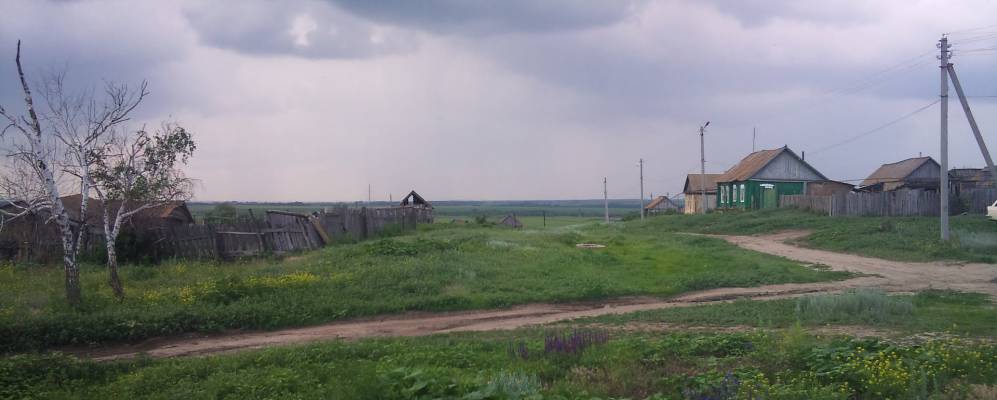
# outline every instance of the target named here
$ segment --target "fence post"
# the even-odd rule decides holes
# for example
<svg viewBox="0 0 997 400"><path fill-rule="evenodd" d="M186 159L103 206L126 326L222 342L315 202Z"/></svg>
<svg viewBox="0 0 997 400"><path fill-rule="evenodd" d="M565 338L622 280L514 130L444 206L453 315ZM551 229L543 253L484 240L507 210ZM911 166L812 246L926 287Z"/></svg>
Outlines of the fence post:
<svg viewBox="0 0 997 400"><path fill-rule="evenodd" d="M361 240L366 240L368 237L368 222L367 207L365 206L361 208L360 219L361 225L361 229L360 234Z"/></svg>

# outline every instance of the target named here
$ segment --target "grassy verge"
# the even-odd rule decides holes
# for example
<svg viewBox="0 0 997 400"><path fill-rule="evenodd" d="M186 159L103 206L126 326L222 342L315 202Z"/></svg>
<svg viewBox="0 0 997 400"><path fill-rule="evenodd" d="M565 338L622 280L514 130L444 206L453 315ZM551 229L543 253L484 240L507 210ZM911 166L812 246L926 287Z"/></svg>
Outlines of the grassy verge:
<svg viewBox="0 0 997 400"><path fill-rule="evenodd" d="M946 243L938 239L938 219L929 217L830 217L789 209L778 209L731 213L713 213L705 215L669 215L652 218L643 228L649 231L674 231L721 234L751 234L768 233L784 230L812 230L813 234L798 243L810 247L895 260L909 261L956 260L992 263L997 262L997 222L988 220L981 216L953 216L950 221L954 239Z"/></svg>
<svg viewBox="0 0 997 400"><path fill-rule="evenodd" d="M355 244L338 245L283 260L259 260L223 264L179 262L152 267L127 266L122 269L127 298L121 303L114 300L105 283L105 272L97 266L83 270L84 309L67 310L62 299L60 270L52 268L0 267L0 352L49 348L53 346L141 340L151 337L229 329L271 329L321 323L339 319L416 310L435 311L492 308L532 302L558 302L601 299L635 295L669 296L690 290L794 282L809 282L844 278L848 274L808 269L788 260L743 250L720 240L594 224L543 230L517 230L494 227L434 225L410 235ZM595 250L575 248L581 242L604 243L608 248Z"/></svg>
<svg viewBox="0 0 997 400"><path fill-rule="evenodd" d="M120 398L139 399L253 399L260 398L329 399L575 399L579 398L722 399L744 398L797 399L969 398L991 398L997 378L997 348L991 345L966 343L955 340L930 341L916 345L898 345L869 340L817 338L794 329L783 333L717 334L668 334L524 330L498 333L458 334L416 338L375 339L273 349L213 357L98 364L60 355L21 355L0 360L0 397L54 399Z"/></svg>
<svg viewBox="0 0 997 400"><path fill-rule="evenodd" d="M859 325L888 328L908 333L923 332L946 332L990 336L997 332L997 310L985 295L944 291L925 291L912 296L907 295L889 296L880 291L864 290L843 294L818 295L799 298L767 301L753 301L745 300L722 304L648 311L631 314L604 316L591 319L591 321L620 324L630 322L664 322L681 324L730 326L739 325L772 328L787 328L799 324L803 326L840 325Z"/></svg>

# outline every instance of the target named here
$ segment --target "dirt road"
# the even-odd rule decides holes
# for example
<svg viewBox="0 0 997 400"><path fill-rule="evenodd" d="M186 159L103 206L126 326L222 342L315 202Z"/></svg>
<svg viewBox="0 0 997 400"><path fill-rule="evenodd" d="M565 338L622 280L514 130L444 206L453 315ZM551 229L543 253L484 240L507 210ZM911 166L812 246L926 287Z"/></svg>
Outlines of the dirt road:
<svg viewBox="0 0 997 400"><path fill-rule="evenodd" d="M109 360L131 358L144 354L154 357L174 357L202 355L332 339L349 339L384 336L415 336L449 332L501 330L594 316L731 301L740 298L767 299L791 297L814 293L827 293L862 287L878 287L895 292L910 292L933 288L986 293L997 300L997 265L937 263L905 263L796 247L783 242L804 236L807 232L785 232L766 236L716 236L747 249L780 256L806 263L826 265L834 270L858 272L867 275L843 281L805 284L785 284L746 288L723 288L690 293L666 300L651 298L629 298L597 303L557 304L529 304L501 310L485 310L445 313L413 313L395 316L338 322L318 326L266 332L231 333L201 337L187 337L151 340L144 343L84 350L75 353L98 360Z"/></svg>

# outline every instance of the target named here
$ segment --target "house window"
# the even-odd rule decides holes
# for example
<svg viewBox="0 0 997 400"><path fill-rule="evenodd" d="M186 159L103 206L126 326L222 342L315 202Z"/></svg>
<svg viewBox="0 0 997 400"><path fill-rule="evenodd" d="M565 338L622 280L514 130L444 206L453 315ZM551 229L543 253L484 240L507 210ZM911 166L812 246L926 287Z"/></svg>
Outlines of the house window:
<svg viewBox="0 0 997 400"><path fill-rule="evenodd" d="M719 195L720 199L720 203L723 205L727 204L726 203L725 194L724 196L726 186L720 186Z"/></svg>
<svg viewBox="0 0 997 400"><path fill-rule="evenodd" d="M740 202L744 203L745 201L745 186L742 182L742 184L740 184Z"/></svg>

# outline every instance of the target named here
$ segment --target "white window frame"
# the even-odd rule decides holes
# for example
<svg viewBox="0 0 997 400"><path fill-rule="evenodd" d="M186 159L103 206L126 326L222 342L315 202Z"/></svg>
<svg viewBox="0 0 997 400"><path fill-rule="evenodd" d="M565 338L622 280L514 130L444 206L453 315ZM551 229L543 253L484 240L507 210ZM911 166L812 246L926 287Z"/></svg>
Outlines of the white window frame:
<svg viewBox="0 0 997 400"><path fill-rule="evenodd" d="M741 183L740 186L740 202L743 203L745 202L745 184Z"/></svg>

